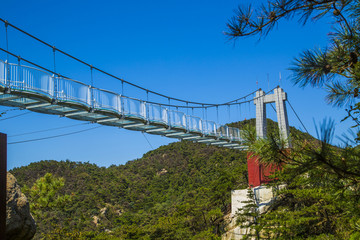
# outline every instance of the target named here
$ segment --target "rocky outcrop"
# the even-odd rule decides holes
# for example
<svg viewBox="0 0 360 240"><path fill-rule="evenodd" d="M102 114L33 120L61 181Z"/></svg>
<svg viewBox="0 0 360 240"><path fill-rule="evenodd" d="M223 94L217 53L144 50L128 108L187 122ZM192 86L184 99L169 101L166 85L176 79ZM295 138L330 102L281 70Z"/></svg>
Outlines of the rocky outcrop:
<svg viewBox="0 0 360 240"><path fill-rule="evenodd" d="M6 234L6 240L25 240L32 239L36 231L36 225L34 220L30 213L30 209L29 204L25 195L21 192L20 187L17 182L15 178L11 173L7 173L7 205Z"/></svg>
<svg viewBox="0 0 360 240"><path fill-rule="evenodd" d="M164 167L161 171L157 172L157 175L160 176L166 174L168 172Z"/></svg>
<svg viewBox="0 0 360 240"><path fill-rule="evenodd" d="M97 216L92 216L93 222L97 228L97 226L98 226L100 222L100 218Z"/></svg>
<svg viewBox="0 0 360 240"><path fill-rule="evenodd" d="M225 216L224 220L227 224L226 228L226 232L222 236L222 240L239 240L244 238L244 235L248 237L245 239L257 239L254 229L247 227L249 223L254 221L253 218L249 218L244 222L242 228L237 222L237 213L242 211L250 201L257 205L257 210L258 214L263 214L270 210L275 204L278 198L276 197L275 192L286 187L286 185L280 185L276 187L262 186L255 187L250 189L233 190L231 194L231 212L229 215ZM253 195L253 199L250 198L249 194L249 190ZM262 234L260 231L260 235Z"/></svg>

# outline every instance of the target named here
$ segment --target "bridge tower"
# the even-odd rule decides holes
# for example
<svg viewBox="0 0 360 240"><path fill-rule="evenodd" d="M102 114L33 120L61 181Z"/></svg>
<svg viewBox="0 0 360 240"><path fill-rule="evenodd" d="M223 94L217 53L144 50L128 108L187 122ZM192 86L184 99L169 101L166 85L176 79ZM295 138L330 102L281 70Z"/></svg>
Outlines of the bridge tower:
<svg viewBox="0 0 360 240"><path fill-rule="evenodd" d="M264 91L260 89L256 92L256 96L254 98L254 103L256 106L256 133L258 138L265 138L267 135L266 108L266 104L275 102L276 107L277 117L280 136L285 142L285 148L290 148L291 144L289 136L289 128L288 119L285 102L287 98L286 93L280 87L274 88L274 93L266 95ZM248 168L249 186L255 187L271 182L271 179L267 178L279 167L269 165L265 166L259 163L259 157L249 153L248 156Z"/></svg>
<svg viewBox="0 0 360 240"><path fill-rule="evenodd" d="M285 101L287 100L287 96L283 89L278 86L278 87L274 89L274 93L266 95L264 91L260 89L256 92L256 95L254 99L254 103L256 106L256 132L258 138L265 138L267 134L266 111L266 104L275 102L276 108L278 125L280 133L280 137L285 140L285 148L291 147L291 143L289 137L289 126L287 113Z"/></svg>

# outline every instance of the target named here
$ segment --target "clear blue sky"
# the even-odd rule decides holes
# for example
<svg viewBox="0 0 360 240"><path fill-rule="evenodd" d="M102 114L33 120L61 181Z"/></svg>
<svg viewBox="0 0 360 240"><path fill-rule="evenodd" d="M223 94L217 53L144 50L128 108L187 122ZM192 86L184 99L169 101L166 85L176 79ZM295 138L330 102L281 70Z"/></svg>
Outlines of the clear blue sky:
<svg viewBox="0 0 360 240"><path fill-rule="evenodd" d="M300 27L296 20L282 22L265 39L258 41L258 37L239 39L235 43L227 40L223 33L226 29L226 22L233 14L233 10L240 4L254 1L229 0L217 1L168 1L164 0L146 1L61 1L41 0L21 1L3 1L0 11L0 17L52 44L92 64L127 80L145 87L174 97L197 101L212 102L224 102L245 95L257 88L256 82L266 90L279 84L279 71L283 76L280 84L288 94L289 99L312 135L316 135L313 121L318 122L330 115L336 121L338 129L336 134L340 135L351 123L339 123L345 114L344 110L333 108L324 102L325 90L309 88L301 89L293 85L289 79L290 73L287 69L293 59L304 49L326 46L330 19L326 19ZM9 169L42 160L53 159L58 160L87 161L102 166L122 164L129 160L138 158L151 149L142 133L110 127L103 127L94 130L66 137L22 144L10 145L8 151L8 165ZM50 128L76 124L75 120L34 113L0 122L0 131L11 135ZM48 67L52 67L52 54L50 50L11 30L9 30L9 50ZM58 71L75 79L90 83L88 70L73 62L66 62L59 58ZM60 134L87 128L90 126L80 126L63 130L17 137L9 137L9 142ZM120 86L118 82L95 75L95 85L115 91L120 91ZM231 122L254 117L254 105L243 106L241 118L235 111L231 117ZM147 137L154 148L177 140L146 134ZM300 128L300 124L290 109L288 109L290 125ZM4 27L0 26L0 46L4 47ZM3 117L9 117L23 112L14 110ZM226 111L222 111L221 118L224 123L228 119ZM276 120L271 108L267 111L270 117ZM269 74L269 85L266 79Z"/></svg>

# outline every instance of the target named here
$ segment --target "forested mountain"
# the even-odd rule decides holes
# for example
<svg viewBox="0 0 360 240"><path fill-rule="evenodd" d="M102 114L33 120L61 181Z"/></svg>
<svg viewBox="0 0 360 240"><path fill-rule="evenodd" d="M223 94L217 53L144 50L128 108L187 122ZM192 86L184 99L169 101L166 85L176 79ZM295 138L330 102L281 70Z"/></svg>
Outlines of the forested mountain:
<svg viewBox="0 0 360 240"><path fill-rule="evenodd" d="M224 231L225 224L224 217L230 210L231 190L247 188L247 175L246 152L184 141L170 144L144 154L142 158L127 162L125 165L113 165L107 168L88 163L73 162L69 160L59 162L51 160L37 162L21 168L16 168L11 171L17 179L33 205L32 211L37 223L38 228L35 239L65 239L218 239ZM39 178L44 177L46 173L51 173L53 180L48 176L47 184L55 186L54 179L62 178L63 186L58 188L35 184ZM255 120L248 120L243 122L231 123L232 126L242 127L249 124L254 126ZM47 192L55 192L50 197L41 195L38 191L43 188ZM271 133L276 128L276 124L269 119L268 124ZM291 132L302 133L292 127ZM50 200L57 204L49 204Z"/></svg>
<svg viewBox="0 0 360 240"><path fill-rule="evenodd" d="M109 239L110 235L117 239L190 239L196 236L200 239L209 239L219 236L223 231L223 217L230 209L230 201L231 189L247 188L247 170L245 152L183 141L164 146L147 153L141 158L119 166L113 165L107 168L88 163L72 162L68 160L59 162L51 160L37 162L11 171L17 179L21 186L30 187L34 184L36 180L48 173L52 173L56 177L64 177L64 186L60 191L60 195L71 195L71 200L62 207L44 207L35 217L38 227L38 231L35 238L55 239L61 235L76 239L82 237L86 239Z"/></svg>

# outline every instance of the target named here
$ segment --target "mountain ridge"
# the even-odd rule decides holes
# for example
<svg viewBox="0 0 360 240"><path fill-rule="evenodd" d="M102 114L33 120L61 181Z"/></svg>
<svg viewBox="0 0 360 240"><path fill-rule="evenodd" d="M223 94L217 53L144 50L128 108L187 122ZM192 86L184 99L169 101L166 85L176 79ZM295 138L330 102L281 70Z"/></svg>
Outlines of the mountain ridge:
<svg viewBox="0 0 360 240"><path fill-rule="evenodd" d="M180 141L163 146L144 154L142 158L130 161L123 165L112 165L108 167L99 167L88 162L82 163L78 162L49 160L32 163L26 166L11 170L21 186L26 189L32 186L36 180L48 173L64 178L65 185L58 194L63 195L67 194L72 196L72 200L63 209L44 209L42 215L37 218L38 231L34 239L54 239L55 234L65 233L78 239L133 239L219 239L226 226L224 217L230 210L231 190L247 188L247 176L246 153L241 151L185 141ZM241 122L228 124L234 126L254 125L254 119ZM273 132L277 123L268 120L269 132ZM301 131L291 127L291 132Z"/></svg>

